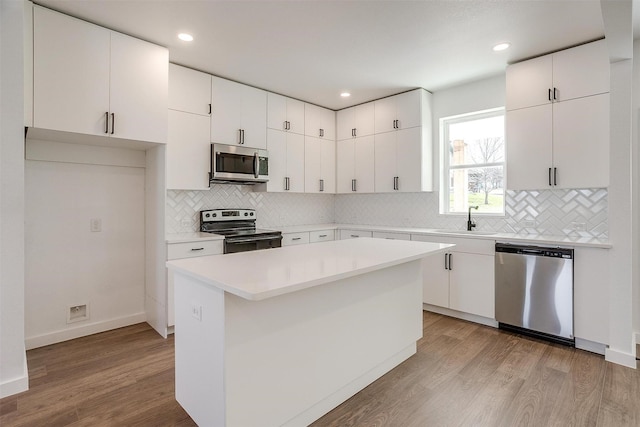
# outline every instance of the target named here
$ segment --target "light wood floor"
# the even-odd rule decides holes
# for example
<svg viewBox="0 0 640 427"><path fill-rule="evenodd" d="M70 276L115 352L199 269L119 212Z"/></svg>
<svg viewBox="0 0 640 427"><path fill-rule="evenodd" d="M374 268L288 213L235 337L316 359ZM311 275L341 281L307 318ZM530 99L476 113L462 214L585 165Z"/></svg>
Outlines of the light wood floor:
<svg viewBox="0 0 640 427"><path fill-rule="evenodd" d="M424 337L419 343L418 353L315 423L312 427L343 426L640 426L640 372L605 362L601 356L535 340L435 314L424 312ZM145 323L29 351L30 391L0 400L0 426L195 426L193 422L174 400L173 339L164 340Z"/></svg>

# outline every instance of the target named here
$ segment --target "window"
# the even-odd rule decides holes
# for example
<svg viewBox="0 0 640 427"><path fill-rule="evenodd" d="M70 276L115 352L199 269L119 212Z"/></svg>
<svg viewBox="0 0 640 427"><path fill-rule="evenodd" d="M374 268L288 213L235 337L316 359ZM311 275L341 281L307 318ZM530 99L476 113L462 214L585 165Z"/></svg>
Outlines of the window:
<svg viewBox="0 0 640 427"><path fill-rule="evenodd" d="M441 152L441 160L443 174L441 178L441 213L467 213L470 206L478 206L478 213L504 215L505 140L504 135L504 109L500 108L441 119L440 126L442 139Z"/></svg>

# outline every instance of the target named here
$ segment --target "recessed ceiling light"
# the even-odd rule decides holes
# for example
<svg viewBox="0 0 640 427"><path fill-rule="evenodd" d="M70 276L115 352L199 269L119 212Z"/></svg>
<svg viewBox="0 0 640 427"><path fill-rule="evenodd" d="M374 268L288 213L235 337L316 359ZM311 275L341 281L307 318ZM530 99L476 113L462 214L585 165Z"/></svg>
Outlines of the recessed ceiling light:
<svg viewBox="0 0 640 427"><path fill-rule="evenodd" d="M352 95L348 92L344 92L339 95L344 98L349 97Z"/></svg>
<svg viewBox="0 0 640 427"><path fill-rule="evenodd" d="M186 41L188 42L193 41L193 36L189 34L185 33L181 33L177 35L180 40Z"/></svg>
<svg viewBox="0 0 640 427"><path fill-rule="evenodd" d="M494 46L493 49L495 51L502 51L507 49L510 47L510 43L506 42L502 43L500 43Z"/></svg>

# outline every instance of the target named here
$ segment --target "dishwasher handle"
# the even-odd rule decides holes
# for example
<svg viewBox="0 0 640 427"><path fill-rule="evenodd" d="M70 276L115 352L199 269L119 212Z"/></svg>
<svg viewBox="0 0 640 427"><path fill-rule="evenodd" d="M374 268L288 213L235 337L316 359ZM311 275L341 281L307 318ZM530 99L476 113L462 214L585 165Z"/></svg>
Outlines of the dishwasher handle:
<svg viewBox="0 0 640 427"><path fill-rule="evenodd" d="M539 256L556 258L573 259L574 257L574 249L555 247L545 247L526 245L518 245L503 243L496 243L495 248L495 253L509 253L517 255L530 256Z"/></svg>

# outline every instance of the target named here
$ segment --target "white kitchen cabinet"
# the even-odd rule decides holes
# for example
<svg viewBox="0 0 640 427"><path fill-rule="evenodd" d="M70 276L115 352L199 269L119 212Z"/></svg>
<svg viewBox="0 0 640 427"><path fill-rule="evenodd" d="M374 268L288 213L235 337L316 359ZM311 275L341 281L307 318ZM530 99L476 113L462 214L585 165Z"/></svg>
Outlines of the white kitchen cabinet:
<svg viewBox="0 0 640 427"><path fill-rule="evenodd" d="M336 193L336 141L314 137L304 136L305 170L305 193Z"/></svg>
<svg viewBox="0 0 640 427"><path fill-rule="evenodd" d="M511 110L564 101L572 99L595 95L609 92L609 60L605 39L514 64L507 67L506 76L506 109Z"/></svg>
<svg viewBox="0 0 640 427"><path fill-rule="evenodd" d="M373 101L368 103L344 109L337 112L337 124L338 140L344 140L352 138L368 136L374 134L375 124L375 109Z"/></svg>
<svg viewBox="0 0 640 427"><path fill-rule="evenodd" d="M267 148L269 152L269 180L266 186L267 192L304 192L305 184L305 144L303 135L294 133L268 129L267 134Z"/></svg>
<svg viewBox="0 0 640 427"><path fill-rule="evenodd" d="M309 242L314 243L326 241L331 241L335 240L335 230L331 229L326 230L321 230L313 231L309 232Z"/></svg>
<svg viewBox="0 0 640 427"><path fill-rule="evenodd" d="M396 240L411 240L411 236L412 235L403 233L387 232L373 231L372 233L372 237L375 238L387 239Z"/></svg>
<svg viewBox="0 0 640 427"><path fill-rule="evenodd" d="M415 90L374 101L375 113L375 122L374 130L376 134L415 127L422 125L422 119L421 96L422 89Z"/></svg>
<svg viewBox="0 0 640 427"><path fill-rule="evenodd" d="M431 146L428 142L430 136L424 134L422 127L415 127L392 132L388 132L375 135L375 192L410 192L431 191Z"/></svg>
<svg viewBox="0 0 640 427"><path fill-rule="evenodd" d="M167 49L37 6L34 9L34 109L33 126L37 128L132 140L166 143L167 139L168 75L168 53Z"/></svg>
<svg viewBox="0 0 640 427"><path fill-rule="evenodd" d="M305 122L304 131L306 136L322 138L335 141L336 137L336 113L331 110L310 104L305 104Z"/></svg>
<svg viewBox="0 0 640 427"><path fill-rule="evenodd" d="M169 66L169 109L196 114L209 116L211 112L211 82L212 76L202 72L170 63Z"/></svg>
<svg viewBox="0 0 640 427"><path fill-rule="evenodd" d="M412 235L411 240L441 243L451 243L457 245L443 255L437 255L423 259L423 299L425 303L480 316L490 319L495 319L495 255L495 242L491 240L422 235Z"/></svg>
<svg viewBox="0 0 640 427"><path fill-rule="evenodd" d="M531 190L549 188L600 188L609 186L609 64L605 42L602 40L509 66L507 70L507 109L506 118L507 188L514 190Z"/></svg>
<svg viewBox="0 0 640 427"><path fill-rule="evenodd" d="M310 243L309 236L309 232L299 232L295 233L282 233L282 246L288 246L302 244L306 244Z"/></svg>
<svg viewBox="0 0 640 427"><path fill-rule="evenodd" d="M171 260L202 256L223 254L223 240L206 240L203 241L172 243L167 244L167 260ZM175 322L174 301L174 282L173 273L167 269L167 326L174 326Z"/></svg>
<svg viewBox="0 0 640 427"><path fill-rule="evenodd" d="M211 98L212 102L211 125L211 142L232 145L243 145L247 147L266 149L267 109L267 95L265 91L217 77L213 76Z"/></svg>
<svg viewBox="0 0 640 427"><path fill-rule="evenodd" d="M340 229L339 232L340 240L348 239L353 238L368 237L372 237L372 232L370 231L357 230L345 229Z"/></svg>
<svg viewBox="0 0 640 427"><path fill-rule="evenodd" d="M168 128L169 132L166 157L167 170L166 175L166 189L195 190L209 190L210 155L211 146L209 141L210 123L209 117L205 115L199 115L181 111L169 110L168 115Z"/></svg>
<svg viewBox="0 0 640 427"><path fill-rule="evenodd" d="M336 145L336 160L337 164L336 183L336 193L350 193L354 192L369 193L374 192L375 172L375 160L374 136L366 136L338 141Z"/></svg>
<svg viewBox="0 0 640 427"><path fill-rule="evenodd" d="M280 95L268 92L267 97L267 124L268 128L301 134L304 134L305 118L305 104L300 101Z"/></svg>
<svg viewBox="0 0 640 427"><path fill-rule="evenodd" d="M576 247L574 253L574 336L578 338L605 345L609 344L609 286L610 258L608 249Z"/></svg>

